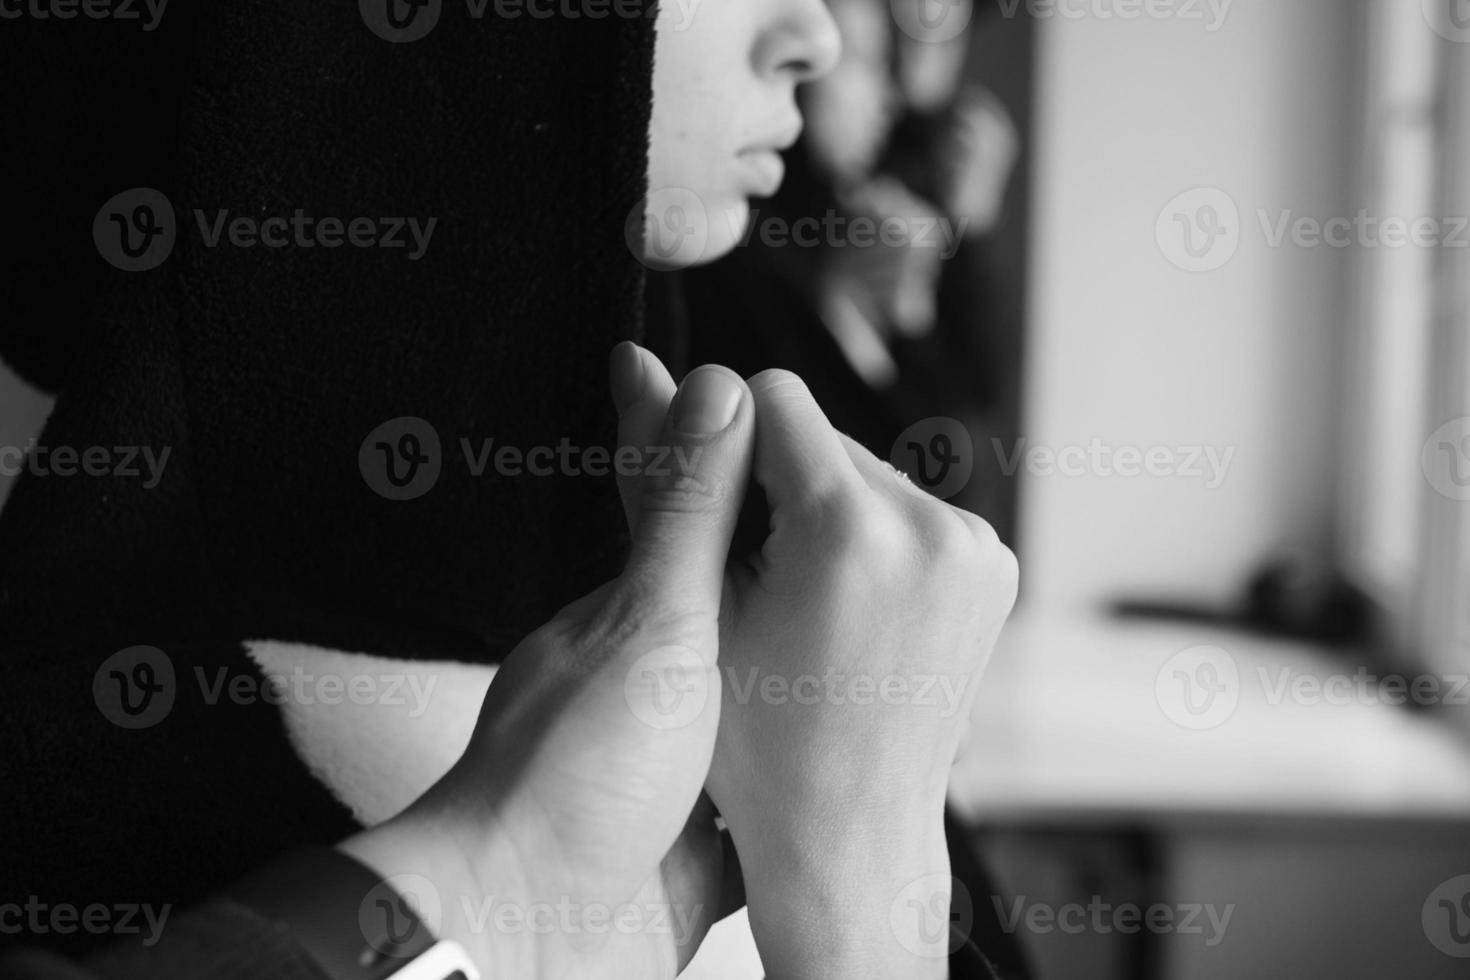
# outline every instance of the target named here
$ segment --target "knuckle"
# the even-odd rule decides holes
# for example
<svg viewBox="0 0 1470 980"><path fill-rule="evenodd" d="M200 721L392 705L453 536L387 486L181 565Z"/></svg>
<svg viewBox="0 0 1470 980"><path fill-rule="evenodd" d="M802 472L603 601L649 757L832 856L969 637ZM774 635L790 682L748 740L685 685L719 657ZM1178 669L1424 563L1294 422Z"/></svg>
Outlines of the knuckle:
<svg viewBox="0 0 1470 980"><path fill-rule="evenodd" d="M974 540L981 549L987 551L995 547L1001 546L998 534L990 523L972 512L955 509L955 513L960 517Z"/></svg>
<svg viewBox="0 0 1470 980"><path fill-rule="evenodd" d="M759 413L781 415L802 413L815 404L815 398L806 382L798 375L786 369L773 368L764 370L753 376L747 384Z"/></svg>
<svg viewBox="0 0 1470 980"><path fill-rule="evenodd" d="M794 388L799 393L809 393L807 385L800 376L788 370L777 368L771 368L760 371L749 380L748 386L753 393L763 395L787 388Z"/></svg>
<svg viewBox="0 0 1470 980"><path fill-rule="evenodd" d="M697 515L716 512L731 499L734 489L722 475L703 471L647 476L641 500L641 512L675 515Z"/></svg>
<svg viewBox="0 0 1470 980"><path fill-rule="evenodd" d="M962 569L975 565L979 552L974 534L960 511L945 504L925 499L917 501L917 506L913 508L911 518L929 561L943 569Z"/></svg>
<svg viewBox="0 0 1470 980"><path fill-rule="evenodd" d="M865 595L908 564L904 557L912 551L912 533L891 509L877 506L855 494L837 495L795 517L792 525L801 528L798 549L821 558L822 576L829 577L838 594Z"/></svg>
<svg viewBox="0 0 1470 980"><path fill-rule="evenodd" d="M809 530L812 536L822 540L842 541L862 536L866 522L873 518L869 503L858 487L839 482L807 484L794 488L783 504L791 510L798 525Z"/></svg>
<svg viewBox="0 0 1470 980"><path fill-rule="evenodd" d="M855 493L834 494L826 512L827 531L843 550L844 557L855 562L866 562L894 555L910 545L910 535L893 510Z"/></svg>
<svg viewBox="0 0 1470 980"><path fill-rule="evenodd" d="M988 522L973 514L947 505L927 510L920 519L930 567L944 573L954 574L961 579L982 582L1005 598L1008 605L1013 604L1019 587L1019 565L1013 552L1002 542L994 529Z"/></svg>
<svg viewBox="0 0 1470 980"><path fill-rule="evenodd" d="M966 523L981 559L988 570L996 570L1001 577L1015 579L1018 575L1018 567L1016 557L1007 546L1003 543L995 529L986 521L972 514L966 514Z"/></svg>
<svg viewBox="0 0 1470 980"><path fill-rule="evenodd" d="M1010 599L1013 605L1019 591L1020 577L1019 562L1012 550L1004 545L1000 545L996 574L1000 584L1004 586Z"/></svg>

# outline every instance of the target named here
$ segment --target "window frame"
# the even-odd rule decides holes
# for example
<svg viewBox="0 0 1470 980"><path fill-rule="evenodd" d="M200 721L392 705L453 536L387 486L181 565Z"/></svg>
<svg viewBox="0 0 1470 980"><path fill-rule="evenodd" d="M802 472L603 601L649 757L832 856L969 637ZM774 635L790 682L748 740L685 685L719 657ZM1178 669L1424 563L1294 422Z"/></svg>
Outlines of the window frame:
<svg viewBox="0 0 1470 980"><path fill-rule="evenodd" d="M1381 331L1395 327L1375 316L1384 276L1384 249L1358 248L1353 258L1352 309L1342 383L1338 542L1343 571L1369 604L1373 649L1396 666L1445 674L1470 672L1470 504L1439 494L1422 472L1394 477L1413 484L1407 503L1413 512L1387 517L1412 523L1413 530L1403 543L1409 554L1406 567L1391 567L1373 547L1373 528L1386 501L1372 499L1373 467L1405 464L1392 453L1422 446L1364 445L1364 434L1383 431L1385 420L1373 413L1385 410L1371 386L1378 370L1370 361ZM1427 329L1427 362L1417 368L1425 382L1420 405L1411 408L1425 440L1449 420L1470 417L1470 249L1436 247L1423 283L1427 320L1414 329ZM1428 116L1434 139L1432 172L1419 175L1432 187L1429 215L1470 217L1470 46L1439 38L1424 24L1433 88ZM1420 111L1395 104L1386 81L1392 74L1388 19L1406 12L1402 0L1366 0L1355 6L1362 63L1355 185L1370 210L1392 196L1385 168L1394 113Z"/></svg>

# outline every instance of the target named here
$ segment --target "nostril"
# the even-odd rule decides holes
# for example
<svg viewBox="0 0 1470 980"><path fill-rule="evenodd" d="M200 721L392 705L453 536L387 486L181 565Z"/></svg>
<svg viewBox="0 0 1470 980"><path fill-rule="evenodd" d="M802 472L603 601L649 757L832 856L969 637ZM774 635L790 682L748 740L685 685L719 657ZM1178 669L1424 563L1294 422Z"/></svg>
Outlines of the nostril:
<svg viewBox="0 0 1470 980"><path fill-rule="evenodd" d="M772 71L800 82L810 81L828 73L836 67L842 51L842 38L827 6L818 0L790 0L793 8L779 26L773 28L762 39L755 52L755 63L766 71Z"/></svg>
<svg viewBox="0 0 1470 980"><path fill-rule="evenodd" d="M813 62L807 59L801 58L791 60L781 66L781 70L794 76L799 81L807 81L814 77L818 74Z"/></svg>

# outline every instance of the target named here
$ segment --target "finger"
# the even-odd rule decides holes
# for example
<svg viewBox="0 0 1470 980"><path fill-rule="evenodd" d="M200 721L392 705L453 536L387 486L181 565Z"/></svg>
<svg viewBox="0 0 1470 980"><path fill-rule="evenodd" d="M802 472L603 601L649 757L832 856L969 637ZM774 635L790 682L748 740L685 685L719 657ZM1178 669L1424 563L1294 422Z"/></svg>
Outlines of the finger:
<svg viewBox="0 0 1470 980"><path fill-rule="evenodd" d="M904 476L889 463L880 459L860 443L845 434L839 433L839 437L853 464L868 486L876 492L887 494L917 495L922 498L937 500Z"/></svg>
<svg viewBox="0 0 1470 980"><path fill-rule="evenodd" d="M824 503L840 495L861 492L866 486L838 434L816 403L805 383L794 373L772 369L752 377L749 387L755 402L756 430L755 477L767 494L774 515L784 507L803 508Z"/></svg>
<svg viewBox="0 0 1470 980"><path fill-rule="evenodd" d="M844 433L838 433L838 438L861 477L873 489L886 489L884 477L892 479L892 472L885 469L881 461L863 445Z"/></svg>
<svg viewBox="0 0 1470 980"><path fill-rule="evenodd" d="M676 391L676 384L659 357L628 340L613 349L609 366L610 384L619 417L618 448L620 452L629 447L641 451L655 444L660 437L669 408ZM618 488L630 532L636 530L641 481L637 473L629 473L620 465L615 467Z"/></svg>
<svg viewBox="0 0 1470 980"><path fill-rule="evenodd" d="M723 367L707 366L694 370L681 385L668 412L656 452L645 456L637 496L637 520L621 598L643 608L645 621L650 606L655 617L696 618L714 625L718 618L726 562L750 473L754 436L754 405L745 383L733 372Z"/></svg>

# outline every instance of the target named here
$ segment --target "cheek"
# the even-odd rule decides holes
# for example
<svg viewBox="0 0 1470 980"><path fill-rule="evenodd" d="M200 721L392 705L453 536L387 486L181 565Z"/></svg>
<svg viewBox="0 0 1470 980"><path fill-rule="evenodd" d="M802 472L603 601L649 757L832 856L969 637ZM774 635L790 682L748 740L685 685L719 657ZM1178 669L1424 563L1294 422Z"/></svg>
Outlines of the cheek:
<svg viewBox="0 0 1470 980"><path fill-rule="evenodd" d="M712 80L696 76L690 78L677 90L662 89L655 95L650 147L650 178L653 186L677 186L697 190L715 174L728 169L728 163L721 165L722 158L734 155L725 151L730 138L730 107L723 93L711 87Z"/></svg>
<svg viewBox="0 0 1470 980"><path fill-rule="evenodd" d="M743 237L749 218L749 164L740 160L737 152L750 141L751 121L777 115L779 108L751 73L749 62L757 7L750 6L752 0L719 0L703 7L684 31L668 30L661 20L654 72L654 102L650 134L648 236L645 260L661 268L702 264L729 253ZM682 5L667 0L661 9L667 14Z"/></svg>
<svg viewBox="0 0 1470 980"><path fill-rule="evenodd" d="M650 150L650 184L652 188L677 187L718 194L722 185L731 182L742 114L752 111L753 92L740 90L748 72L742 72L741 7L750 0L722 0L721 4L702 8L684 31L660 20L653 83L654 93ZM669 1L662 6L665 18L682 6ZM720 201L710 201L711 206L724 206Z"/></svg>
<svg viewBox="0 0 1470 980"><path fill-rule="evenodd" d="M650 185L655 188L668 187L689 187L689 177L698 174L703 142L699 116L687 95L656 100L650 138Z"/></svg>

